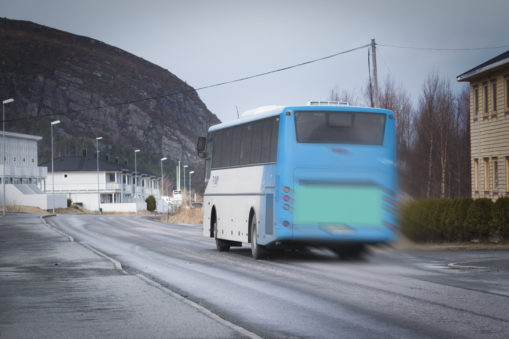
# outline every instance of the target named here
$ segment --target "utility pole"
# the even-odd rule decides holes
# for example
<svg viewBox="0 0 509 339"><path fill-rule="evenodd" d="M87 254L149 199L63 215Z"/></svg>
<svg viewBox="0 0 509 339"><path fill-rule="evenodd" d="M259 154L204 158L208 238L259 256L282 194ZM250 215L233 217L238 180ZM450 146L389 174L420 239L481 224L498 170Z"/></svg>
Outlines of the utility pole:
<svg viewBox="0 0 509 339"><path fill-rule="evenodd" d="M373 104L374 102L374 107L379 107L379 106L378 85L377 74L376 51L376 46L375 39L371 39L372 57L373 70L374 90L374 97Z"/></svg>

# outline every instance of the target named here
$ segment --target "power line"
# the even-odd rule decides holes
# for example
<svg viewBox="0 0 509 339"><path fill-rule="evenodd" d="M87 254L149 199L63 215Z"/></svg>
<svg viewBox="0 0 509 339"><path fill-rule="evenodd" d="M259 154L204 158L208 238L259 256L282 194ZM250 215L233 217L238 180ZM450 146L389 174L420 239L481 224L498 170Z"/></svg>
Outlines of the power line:
<svg viewBox="0 0 509 339"><path fill-rule="evenodd" d="M351 49L336 53L326 56L292 65L256 74L214 84L203 86L195 89L193 88L186 90L148 97L126 101L122 102L99 106L69 111L55 113L51 113L39 115L35 118L63 115L79 113L84 111L93 110L97 110L142 102L145 101L154 100L188 92L198 91L202 90L239 82L280 72L329 59L341 55L353 52L360 49L365 48L370 46L370 44L366 44ZM6 122L10 122L31 119L35 117L22 117L20 118L6 120Z"/></svg>
<svg viewBox="0 0 509 339"><path fill-rule="evenodd" d="M509 45L494 46L484 47L459 48L443 48L429 47L407 46L400 45L384 44L377 43L377 45L385 47L393 48L406 49L423 50L444 51L464 51L485 50L492 49L509 48Z"/></svg>
<svg viewBox="0 0 509 339"><path fill-rule="evenodd" d="M285 67L253 75L240 78L234 80L228 81L206 86L201 87L196 89L197 91L200 90L211 88L233 83L247 80L275 73L306 65L309 64L335 57L340 55L349 53L360 49L365 48L370 46L370 44L366 44L355 48L340 52L330 55L316 59Z"/></svg>

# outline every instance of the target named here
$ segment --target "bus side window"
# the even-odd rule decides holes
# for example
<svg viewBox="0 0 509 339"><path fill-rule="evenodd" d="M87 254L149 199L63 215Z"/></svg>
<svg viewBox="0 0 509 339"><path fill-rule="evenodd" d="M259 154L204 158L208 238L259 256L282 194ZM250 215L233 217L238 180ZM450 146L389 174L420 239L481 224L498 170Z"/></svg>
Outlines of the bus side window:
<svg viewBox="0 0 509 339"><path fill-rule="evenodd" d="M221 152L222 156L222 161L220 167L228 167L232 165L232 141L233 133L232 128L229 128L222 131L223 133L223 139Z"/></svg>
<svg viewBox="0 0 509 339"><path fill-rule="evenodd" d="M251 147L252 127L251 125L247 124L246 125L242 125L242 137L241 144L240 161L240 165L245 165L249 164Z"/></svg>
<svg viewBox="0 0 509 339"><path fill-rule="evenodd" d="M277 158L277 150L278 136L279 122L279 118L277 118L272 121L273 125L272 130L270 144L271 149L270 154L270 162L276 162Z"/></svg>
<svg viewBox="0 0 509 339"><path fill-rule="evenodd" d="M263 121L256 121L256 122L252 124L252 141L251 146L250 159L249 163L254 164L261 163L262 138L263 136Z"/></svg>
<svg viewBox="0 0 509 339"><path fill-rule="evenodd" d="M267 119L263 120L263 132L261 146L261 163L267 163L271 162L271 141L273 125L273 119Z"/></svg>
<svg viewBox="0 0 509 339"><path fill-rule="evenodd" d="M213 135L213 141L214 145L212 155L212 168L218 168L220 167L221 157L221 141L222 131L215 131Z"/></svg>
<svg viewBox="0 0 509 339"><path fill-rule="evenodd" d="M242 136L242 130L243 126L237 126L233 128L232 139L232 147L231 162L231 166L236 166L240 165L241 148Z"/></svg>

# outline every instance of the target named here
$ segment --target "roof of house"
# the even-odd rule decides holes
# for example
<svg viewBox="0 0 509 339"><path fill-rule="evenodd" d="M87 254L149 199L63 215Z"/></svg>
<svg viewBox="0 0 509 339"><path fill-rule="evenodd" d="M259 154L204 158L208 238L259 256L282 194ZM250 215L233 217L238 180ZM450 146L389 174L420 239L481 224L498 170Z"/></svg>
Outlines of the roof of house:
<svg viewBox="0 0 509 339"><path fill-rule="evenodd" d="M468 81L472 78L486 71L499 67L503 65L509 64L509 50L481 64L462 74L456 77L458 81Z"/></svg>
<svg viewBox="0 0 509 339"><path fill-rule="evenodd" d="M54 172L86 172L97 171L97 160L95 156L91 157L85 157L76 156L72 157L63 157L54 159ZM114 162L108 161L104 159L99 158L99 171L115 171L134 172L134 168L126 166L119 162ZM40 164L40 166L47 166L49 171L51 168L51 159L50 161ZM143 174L151 176L156 176L153 174L141 173L138 169L138 175Z"/></svg>
<svg viewBox="0 0 509 339"><path fill-rule="evenodd" d="M33 140L38 141L42 139L42 137L40 136L25 134L21 133L11 132L5 131L5 135L6 137L22 139ZM1 137L1 133L0 135Z"/></svg>

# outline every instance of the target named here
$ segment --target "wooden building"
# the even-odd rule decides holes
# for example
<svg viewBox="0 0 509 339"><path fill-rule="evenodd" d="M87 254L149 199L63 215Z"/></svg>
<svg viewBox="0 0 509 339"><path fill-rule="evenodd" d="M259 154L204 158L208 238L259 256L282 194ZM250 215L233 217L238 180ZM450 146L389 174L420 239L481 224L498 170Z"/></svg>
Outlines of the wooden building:
<svg viewBox="0 0 509 339"><path fill-rule="evenodd" d="M456 80L470 83L470 127L472 198L484 197L495 200L499 197L509 196L509 50L495 57L458 76Z"/></svg>

